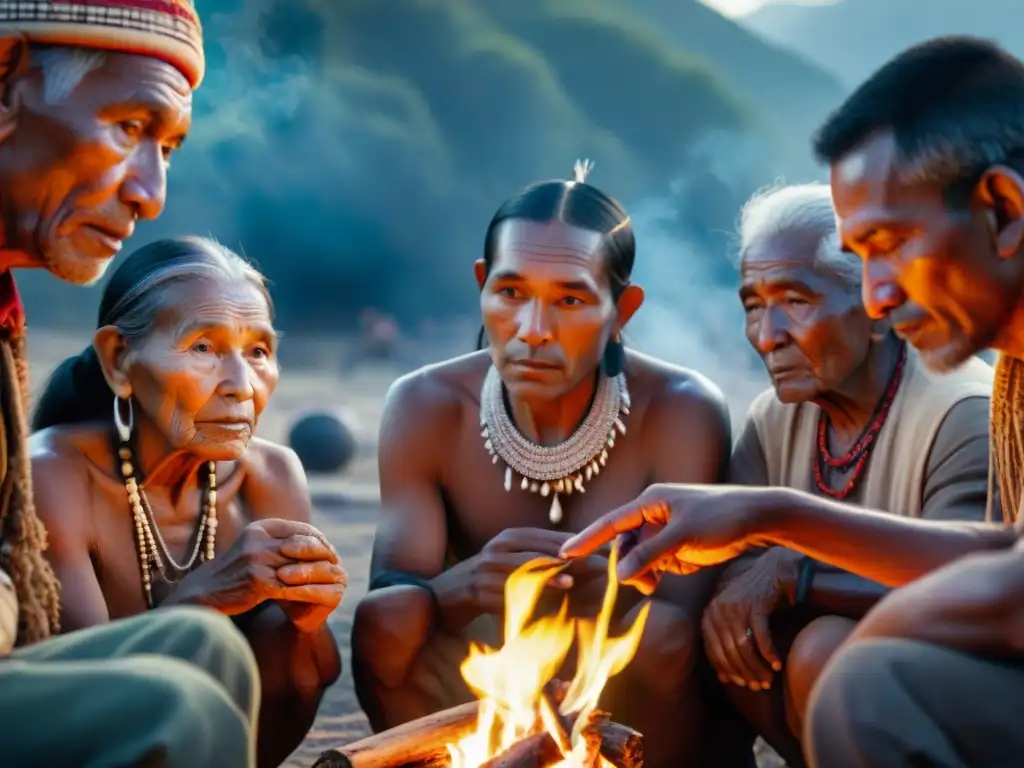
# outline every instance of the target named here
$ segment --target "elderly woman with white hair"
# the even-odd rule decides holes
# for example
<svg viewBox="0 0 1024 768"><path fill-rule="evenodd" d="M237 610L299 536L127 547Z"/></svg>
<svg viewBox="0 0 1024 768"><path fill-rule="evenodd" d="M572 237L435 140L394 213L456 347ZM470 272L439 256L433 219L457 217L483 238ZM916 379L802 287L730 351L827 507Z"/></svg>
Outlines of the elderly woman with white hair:
<svg viewBox="0 0 1024 768"><path fill-rule="evenodd" d="M829 187L818 183L774 188L758 194L745 205L740 218L740 295L745 311L746 338L763 360L773 385L752 404L731 459L731 480L736 484L793 487L853 504L918 518L981 520L985 515L988 481L988 412L993 370L977 358L947 376L928 373L914 350L900 340L884 321L868 317L861 301L861 262L840 249ZM788 549L772 548L736 560L728 567L702 620L707 654L734 703L752 727L782 755L790 767L804 765L799 740L806 698L825 663L859 620L887 591L881 585L823 565ZM881 258L900 258L899 249L880 243Z"/></svg>

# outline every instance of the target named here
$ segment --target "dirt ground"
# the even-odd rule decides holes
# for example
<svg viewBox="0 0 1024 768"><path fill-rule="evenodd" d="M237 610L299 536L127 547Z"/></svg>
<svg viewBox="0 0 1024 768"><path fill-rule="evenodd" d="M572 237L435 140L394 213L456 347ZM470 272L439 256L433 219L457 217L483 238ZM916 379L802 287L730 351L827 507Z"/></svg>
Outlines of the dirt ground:
<svg viewBox="0 0 1024 768"><path fill-rule="evenodd" d="M351 581L343 603L330 619L345 664L340 680L326 692L315 725L305 741L285 765L289 768L308 768L323 750L369 735L369 727L356 701L351 678L349 639L354 608L367 589L369 558L379 505L376 462L377 428L387 387L396 375L392 369L366 367L344 378L337 370L337 355L320 343L308 345L303 356L304 368L286 366L282 372L281 383L260 425L259 432L265 438L286 443L288 427L300 413L312 409L337 409L343 411L356 432L359 448L357 456L341 477L310 477L310 488L314 503L314 523L328 536L344 560ZM54 366L64 357L79 351L87 339L33 332L30 337L33 389L37 392ZM761 748L758 763L761 768L779 768L785 765ZM314 365L320 373L308 372Z"/></svg>

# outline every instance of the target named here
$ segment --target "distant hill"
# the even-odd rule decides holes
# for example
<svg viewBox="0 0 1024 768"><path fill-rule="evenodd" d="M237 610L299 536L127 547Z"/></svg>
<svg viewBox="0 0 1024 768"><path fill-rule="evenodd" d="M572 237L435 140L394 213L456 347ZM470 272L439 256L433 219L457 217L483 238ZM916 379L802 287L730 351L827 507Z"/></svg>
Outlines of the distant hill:
<svg viewBox="0 0 1024 768"><path fill-rule="evenodd" d="M816 62L785 47L752 34L746 27L725 18L697 0L620 0L625 7L650 23L682 50L705 58L723 78L761 111L785 129L792 138L802 143L823 117L841 101L845 89L834 75L821 68Z"/></svg>
<svg viewBox="0 0 1024 768"><path fill-rule="evenodd" d="M568 176L577 156L596 160L594 182L626 203L689 188L677 202L676 222L690 242L703 243L711 231L731 229L739 203L753 188L771 180L777 167L806 159L806 144L798 138L799 93L804 89L812 112L832 87L823 75L689 1L630 11L621 0L243 0L198 0L208 48L208 76L196 96L195 130L170 173L170 202L161 220L141 227L130 249L161 236L191 232L214 235L230 246L241 246L271 277L283 327L339 327L370 305L407 319L476 309L470 263L478 257L487 221L500 203L532 180ZM34 274L23 282L35 322L94 316L97 292L60 287ZM765 142L738 165L744 136Z"/></svg>
<svg viewBox="0 0 1024 768"><path fill-rule="evenodd" d="M993 38L1019 56L1024 56L1024 26L1021 22L1024 6L1021 0L869 0L841 0L830 5L801 5L773 2L741 20L743 25L767 39L805 56L836 75L849 87L856 85L889 58L907 46L935 36L950 34L969 34Z"/></svg>

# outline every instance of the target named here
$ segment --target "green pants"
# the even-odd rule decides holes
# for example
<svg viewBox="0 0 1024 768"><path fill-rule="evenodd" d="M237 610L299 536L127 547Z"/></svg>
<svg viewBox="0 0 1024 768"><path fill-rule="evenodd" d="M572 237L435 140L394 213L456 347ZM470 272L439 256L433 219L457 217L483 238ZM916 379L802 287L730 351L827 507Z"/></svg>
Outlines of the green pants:
<svg viewBox="0 0 1024 768"><path fill-rule="evenodd" d="M134 766L177 768L253 768L254 764L255 727L259 701L259 674L248 644L229 619L211 611L193 608L169 608L61 636L16 651L0 663L0 764L6 768L123 768Z"/></svg>

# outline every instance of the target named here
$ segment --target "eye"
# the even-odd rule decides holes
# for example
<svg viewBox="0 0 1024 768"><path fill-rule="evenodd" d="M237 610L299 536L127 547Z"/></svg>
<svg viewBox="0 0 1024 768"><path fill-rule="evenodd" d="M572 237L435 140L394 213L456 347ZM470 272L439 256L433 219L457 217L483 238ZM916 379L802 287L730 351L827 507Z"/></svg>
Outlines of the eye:
<svg viewBox="0 0 1024 768"><path fill-rule="evenodd" d="M587 303L578 297L572 296L568 296L563 299L563 303L569 306L578 306Z"/></svg>
<svg viewBox="0 0 1024 768"><path fill-rule="evenodd" d="M195 343L192 347L192 351L202 354L208 353L212 351L212 345L208 342L203 341Z"/></svg>
<svg viewBox="0 0 1024 768"><path fill-rule="evenodd" d="M140 138L144 131L144 127L143 122L136 120L118 122L118 127L127 138L134 141Z"/></svg>
<svg viewBox="0 0 1024 768"><path fill-rule="evenodd" d="M785 300L786 304L790 306L805 306L809 304L809 301L804 297L796 295L787 296Z"/></svg>
<svg viewBox="0 0 1024 768"><path fill-rule="evenodd" d="M516 288L509 286L505 286L498 290L499 295L509 298L516 298L520 295Z"/></svg>
<svg viewBox="0 0 1024 768"><path fill-rule="evenodd" d="M259 359L266 359L270 357L270 353L269 349L264 346L258 346L253 348L251 353L254 358Z"/></svg>

